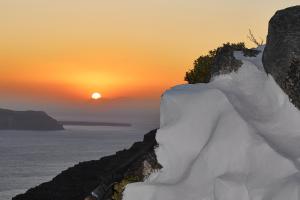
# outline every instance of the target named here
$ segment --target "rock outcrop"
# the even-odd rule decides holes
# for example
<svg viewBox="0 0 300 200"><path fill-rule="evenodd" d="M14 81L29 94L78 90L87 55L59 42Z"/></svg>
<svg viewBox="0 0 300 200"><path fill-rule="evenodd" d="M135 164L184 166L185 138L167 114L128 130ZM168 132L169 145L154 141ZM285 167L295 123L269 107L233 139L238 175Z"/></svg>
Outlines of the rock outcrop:
<svg viewBox="0 0 300 200"><path fill-rule="evenodd" d="M136 142L127 150L120 151L113 155L102 158L98 160L83 162L76 165L64 171L50 181L42 184L29 190L24 194L20 194L11 200L82 200L93 191L97 190L104 193L97 195L102 195L101 199L111 199L111 195L120 195L119 191L114 191L114 183L119 186L125 182L127 177L134 177L134 181L140 181L148 174L149 168L157 168L158 164L154 153L154 149L157 144L155 139L156 131L155 129L144 136L144 140L141 142Z"/></svg>
<svg viewBox="0 0 300 200"><path fill-rule="evenodd" d="M266 72L271 74L279 85L289 97L294 105L300 109L300 6L294 6L276 12L269 22L269 26L267 40L266 45L263 56L263 62Z"/></svg>
<svg viewBox="0 0 300 200"><path fill-rule="evenodd" d="M40 111L16 111L4 109L0 109L0 130L64 130L63 125L56 120L51 117L44 112Z"/></svg>

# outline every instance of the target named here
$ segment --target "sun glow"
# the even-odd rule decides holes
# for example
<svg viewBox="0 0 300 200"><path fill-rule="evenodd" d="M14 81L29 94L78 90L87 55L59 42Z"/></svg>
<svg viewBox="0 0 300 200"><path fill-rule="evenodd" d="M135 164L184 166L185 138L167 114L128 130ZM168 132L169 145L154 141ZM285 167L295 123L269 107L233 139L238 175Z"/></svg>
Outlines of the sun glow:
<svg viewBox="0 0 300 200"><path fill-rule="evenodd" d="M91 94L91 99L96 100L100 100L98 99L102 98L102 96L99 92L95 92Z"/></svg>

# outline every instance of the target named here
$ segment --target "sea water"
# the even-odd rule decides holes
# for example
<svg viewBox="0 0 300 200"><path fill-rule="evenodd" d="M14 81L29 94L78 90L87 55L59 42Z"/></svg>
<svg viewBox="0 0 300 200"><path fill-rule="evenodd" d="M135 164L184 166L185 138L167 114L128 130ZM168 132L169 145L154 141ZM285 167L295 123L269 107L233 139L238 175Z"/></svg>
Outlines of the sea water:
<svg viewBox="0 0 300 200"><path fill-rule="evenodd" d="M18 194L25 192L26 190L43 182L49 181L62 171L80 162L89 160L98 159L104 156L112 154L119 150L129 147L134 142L142 139L144 134L155 127L148 126L142 127L107 127L69 126L65 126L66 130L62 131L0 131L0 200L7 200Z"/></svg>

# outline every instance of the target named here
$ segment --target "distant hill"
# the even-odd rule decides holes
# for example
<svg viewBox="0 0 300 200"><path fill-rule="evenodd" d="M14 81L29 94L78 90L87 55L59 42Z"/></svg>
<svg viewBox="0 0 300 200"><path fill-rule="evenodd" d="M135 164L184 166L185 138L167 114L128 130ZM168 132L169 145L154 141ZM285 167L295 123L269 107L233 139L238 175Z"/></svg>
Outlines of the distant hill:
<svg viewBox="0 0 300 200"><path fill-rule="evenodd" d="M97 122L81 121L60 121L61 124L65 125L82 126L111 126L126 127L130 127L131 125L130 123L126 123L112 122Z"/></svg>
<svg viewBox="0 0 300 200"><path fill-rule="evenodd" d="M0 130L62 130L64 129L62 124L42 111L16 111L5 109L0 109Z"/></svg>

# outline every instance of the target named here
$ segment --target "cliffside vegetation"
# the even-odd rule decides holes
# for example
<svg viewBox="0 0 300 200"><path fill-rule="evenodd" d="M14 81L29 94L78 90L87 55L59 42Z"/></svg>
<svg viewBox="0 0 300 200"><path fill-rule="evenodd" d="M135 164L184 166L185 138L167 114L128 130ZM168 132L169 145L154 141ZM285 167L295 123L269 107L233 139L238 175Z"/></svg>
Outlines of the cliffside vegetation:
<svg viewBox="0 0 300 200"><path fill-rule="evenodd" d="M190 84L201 83L205 83L209 82L210 78L211 78L212 74L211 70L215 62L216 57L220 51L220 50L225 48L227 49L231 49L235 51L242 51L246 49L245 44L242 42L238 43L225 43L221 46L215 49L210 51L207 55L203 55L198 58L194 62L192 69L187 72L186 72L184 80L188 82Z"/></svg>

